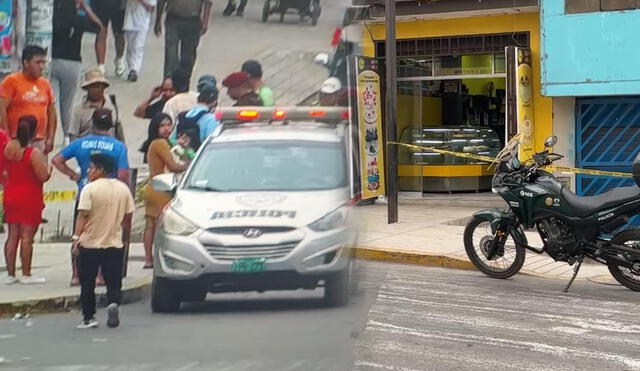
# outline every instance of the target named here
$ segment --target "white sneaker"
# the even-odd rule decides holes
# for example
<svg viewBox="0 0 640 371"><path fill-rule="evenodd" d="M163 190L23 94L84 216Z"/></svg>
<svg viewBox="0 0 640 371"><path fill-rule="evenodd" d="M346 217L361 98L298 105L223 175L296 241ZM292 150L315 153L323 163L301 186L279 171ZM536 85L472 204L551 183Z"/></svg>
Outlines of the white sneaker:
<svg viewBox="0 0 640 371"><path fill-rule="evenodd" d="M9 275L3 280L4 284L9 285L10 285L14 284L18 282L18 280L15 276L11 276Z"/></svg>
<svg viewBox="0 0 640 371"><path fill-rule="evenodd" d="M115 70L116 74L118 77L122 77L126 72L124 58L116 58L115 61Z"/></svg>
<svg viewBox="0 0 640 371"><path fill-rule="evenodd" d="M21 284L28 284L26 285L33 284L42 284L46 283L46 279L44 277L30 276L24 276L19 279Z"/></svg>
<svg viewBox="0 0 640 371"><path fill-rule="evenodd" d="M103 75L106 73L106 69L104 64L101 64L97 67Z"/></svg>
<svg viewBox="0 0 640 371"><path fill-rule="evenodd" d="M107 310L107 326L111 328L113 328L118 327L120 322L119 319L119 308L118 304L114 303L112 303L108 305Z"/></svg>
<svg viewBox="0 0 640 371"><path fill-rule="evenodd" d="M75 327L78 329L82 329L97 328L99 325L98 321L94 318L93 318L89 320L85 320Z"/></svg>

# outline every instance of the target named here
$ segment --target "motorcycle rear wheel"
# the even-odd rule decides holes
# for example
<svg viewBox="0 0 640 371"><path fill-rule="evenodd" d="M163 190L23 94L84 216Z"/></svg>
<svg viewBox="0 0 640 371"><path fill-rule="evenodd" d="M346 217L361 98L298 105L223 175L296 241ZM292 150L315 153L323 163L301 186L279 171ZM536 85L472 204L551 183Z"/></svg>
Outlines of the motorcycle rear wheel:
<svg viewBox="0 0 640 371"><path fill-rule="evenodd" d="M610 263L608 266L610 272L615 279L622 285L634 291L640 291L640 273L634 273L630 268L621 267L614 263ZM611 244L624 245L638 249L640 249L640 229L634 228L636 229L631 229L625 230L615 235L611 240ZM636 263L640 264L640 260Z"/></svg>
<svg viewBox="0 0 640 371"><path fill-rule="evenodd" d="M485 254L487 246L493 237L490 222L481 218L473 217L468 223L465 229L464 236L464 244L467 255L476 268L489 277L499 279L505 279L511 277L520 271L525 261L526 253L526 249L515 242L513 236L509 236L506 242L501 255L488 260Z"/></svg>

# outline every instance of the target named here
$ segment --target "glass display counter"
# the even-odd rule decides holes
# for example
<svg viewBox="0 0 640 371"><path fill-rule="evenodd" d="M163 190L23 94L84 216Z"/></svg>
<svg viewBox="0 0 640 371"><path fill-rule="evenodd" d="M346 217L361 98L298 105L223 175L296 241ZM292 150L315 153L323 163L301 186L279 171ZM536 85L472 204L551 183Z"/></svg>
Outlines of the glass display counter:
<svg viewBox="0 0 640 371"><path fill-rule="evenodd" d="M423 192L482 191L491 189L491 178L493 174L493 169L488 169L490 164L482 161L399 146L398 150L399 162L399 183L401 191L417 191L414 185L419 184ZM400 142L414 145L464 153L495 157L502 147L501 142L496 132L492 128L476 126L449 126L417 128L413 126L402 131ZM422 178L420 182L416 182L416 177Z"/></svg>

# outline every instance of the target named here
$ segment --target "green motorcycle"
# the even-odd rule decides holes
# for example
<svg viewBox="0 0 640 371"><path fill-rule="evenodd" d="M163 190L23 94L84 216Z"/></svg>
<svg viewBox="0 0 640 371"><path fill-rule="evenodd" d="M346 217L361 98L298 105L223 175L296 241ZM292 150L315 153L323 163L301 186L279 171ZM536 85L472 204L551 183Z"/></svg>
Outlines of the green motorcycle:
<svg viewBox="0 0 640 371"><path fill-rule="evenodd" d="M559 183L555 177L543 168L564 157L550 151L557 141L555 135L545 141L545 150L534 154L531 159L523 163L518 160L519 139L513 138L497 157L492 185L493 191L501 196L508 204L507 208L484 210L476 213L465 228L464 243L467 255L478 269L489 277L503 279L508 278L519 272L524 263L527 250L540 254L547 253L555 260L574 265L574 273L564 292L568 291L578 273L584 259L588 258L607 265L611 274L620 284L635 291L640 291L640 228L622 229L634 215L640 214L640 186L615 188L598 196L579 197ZM541 248L530 246L524 231L536 228L544 244ZM640 156L637 156L633 168L634 181L640 185Z"/></svg>

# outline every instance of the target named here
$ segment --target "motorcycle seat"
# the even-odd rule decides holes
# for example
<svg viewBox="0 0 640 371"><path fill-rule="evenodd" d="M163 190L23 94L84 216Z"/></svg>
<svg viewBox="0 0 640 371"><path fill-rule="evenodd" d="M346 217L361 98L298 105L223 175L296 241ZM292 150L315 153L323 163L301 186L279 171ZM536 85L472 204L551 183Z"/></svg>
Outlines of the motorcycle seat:
<svg viewBox="0 0 640 371"><path fill-rule="evenodd" d="M562 189L562 195L571 206L579 217L586 217L605 209L617 206L636 199L640 199L640 187L636 186L632 186L626 187L615 188L599 195L582 197L575 194L565 188Z"/></svg>

